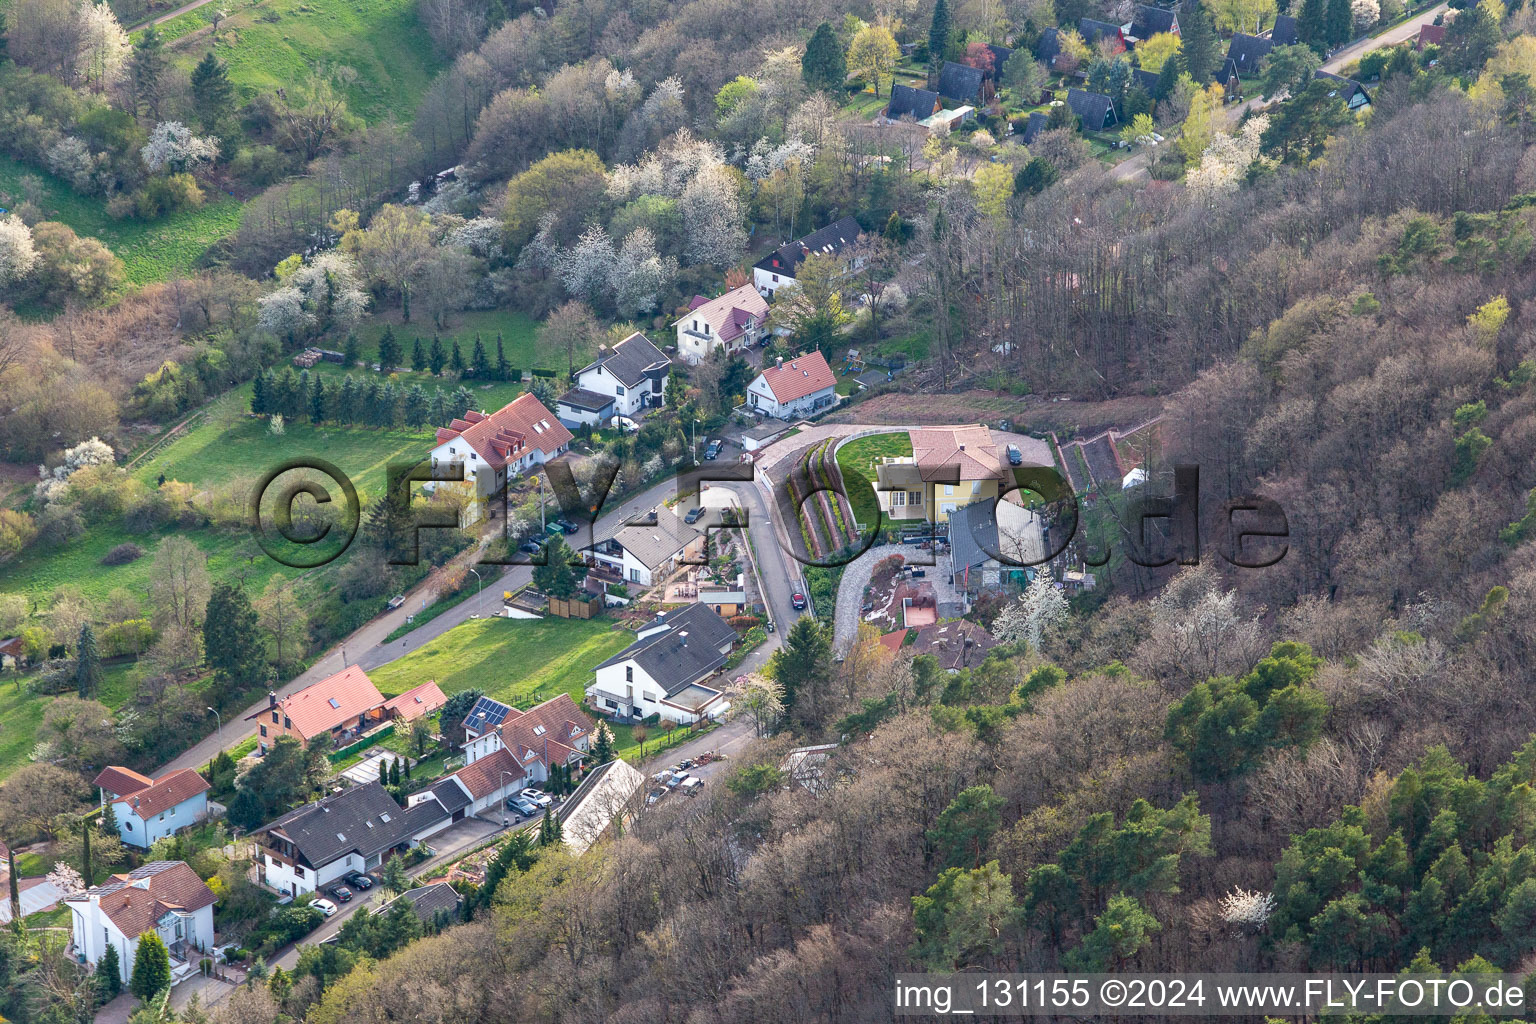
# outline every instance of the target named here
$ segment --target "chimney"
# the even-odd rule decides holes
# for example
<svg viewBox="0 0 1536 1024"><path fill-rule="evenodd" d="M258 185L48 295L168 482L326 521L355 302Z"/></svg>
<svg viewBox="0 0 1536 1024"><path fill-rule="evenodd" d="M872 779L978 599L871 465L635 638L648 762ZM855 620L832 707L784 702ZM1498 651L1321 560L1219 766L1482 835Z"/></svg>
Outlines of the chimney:
<svg viewBox="0 0 1536 1024"><path fill-rule="evenodd" d="M776 357L776 367L782 369L783 364L783 360L782 356L778 356L780 357Z"/></svg>
<svg viewBox="0 0 1536 1024"><path fill-rule="evenodd" d="M277 706L277 699L275 691L269 691L268 698L269 696L269 707L274 708Z"/></svg>

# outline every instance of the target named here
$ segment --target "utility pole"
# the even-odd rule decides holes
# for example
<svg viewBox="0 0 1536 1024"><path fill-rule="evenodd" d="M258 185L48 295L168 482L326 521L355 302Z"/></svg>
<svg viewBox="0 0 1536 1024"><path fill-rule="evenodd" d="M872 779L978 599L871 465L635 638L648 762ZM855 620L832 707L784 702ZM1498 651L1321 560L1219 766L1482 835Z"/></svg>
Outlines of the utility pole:
<svg viewBox="0 0 1536 1024"><path fill-rule="evenodd" d="M541 532L547 532L547 524L545 520L544 483L544 478L543 474L538 474L536 478L538 486L541 522Z"/></svg>

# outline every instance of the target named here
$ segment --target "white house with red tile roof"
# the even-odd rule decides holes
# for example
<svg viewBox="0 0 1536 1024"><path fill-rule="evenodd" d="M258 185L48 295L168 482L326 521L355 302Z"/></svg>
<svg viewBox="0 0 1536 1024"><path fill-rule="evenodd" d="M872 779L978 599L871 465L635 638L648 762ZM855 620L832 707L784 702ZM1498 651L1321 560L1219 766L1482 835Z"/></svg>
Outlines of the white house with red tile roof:
<svg viewBox="0 0 1536 1024"><path fill-rule="evenodd" d="M436 432L436 444L430 454L431 466L438 467L459 463L463 466L464 480L473 483L477 498L498 493L510 479L565 452L573 438L570 430L531 393L526 393L492 414L470 411Z"/></svg>
<svg viewBox="0 0 1536 1024"><path fill-rule="evenodd" d="M754 286L747 284L733 289L714 299L696 295L690 303L688 312L675 322L679 358L695 365L711 352L722 347L730 354L750 347L766 336L767 302Z"/></svg>
<svg viewBox="0 0 1536 1024"><path fill-rule="evenodd" d="M785 420L804 416L837 403L835 375L819 349L786 362L780 357L774 366L765 368L747 388L747 405L755 412Z"/></svg>
<svg viewBox="0 0 1536 1024"><path fill-rule="evenodd" d="M93 781L99 791L102 806L111 802L122 842L135 848L148 849L155 841L201 821L208 813L207 793L210 786L195 769L188 768L170 773L155 781L124 767L108 766Z"/></svg>
<svg viewBox="0 0 1536 1024"><path fill-rule="evenodd" d="M590 747L593 723L570 696L562 693L524 712L488 698L481 698L464 722L466 741L463 747L467 767L499 750L507 750L519 768L534 782L547 779L549 766L577 761Z"/></svg>
<svg viewBox="0 0 1536 1024"><path fill-rule="evenodd" d="M198 953L214 948L213 906L217 898L199 876L183 861L152 861L124 874L115 874L105 883L64 899L63 904L70 910L74 953L92 965L98 963L109 944L117 950L121 980L126 985L131 975L140 936L149 931L157 931L171 954L173 985L193 973Z"/></svg>
<svg viewBox="0 0 1536 1024"><path fill-rule="evenodd" d="M362 669L354 665L280 699L270 692L268 707L246 718L259 722L258 746L263 755L282 735L293 735L305 744L317 736L328 733L337 745L350 741L383 720L386 700Z"/></svg>

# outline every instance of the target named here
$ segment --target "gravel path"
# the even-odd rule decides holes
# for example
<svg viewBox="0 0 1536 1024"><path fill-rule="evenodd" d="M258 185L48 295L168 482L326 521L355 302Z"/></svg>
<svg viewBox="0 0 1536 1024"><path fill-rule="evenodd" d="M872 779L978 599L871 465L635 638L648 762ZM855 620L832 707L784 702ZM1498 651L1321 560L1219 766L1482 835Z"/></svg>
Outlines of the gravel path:
<svg viewBox="0 0 1536 1024"><path fill-rule="evenodd" d="M857 634L857 628L863 603L863 591L870 581L874 567L882 560L894 554L907 554L911 549L902 544L875 545L846 566L840 580L834 612L834 650L839 653L845 652Z"/></svg>

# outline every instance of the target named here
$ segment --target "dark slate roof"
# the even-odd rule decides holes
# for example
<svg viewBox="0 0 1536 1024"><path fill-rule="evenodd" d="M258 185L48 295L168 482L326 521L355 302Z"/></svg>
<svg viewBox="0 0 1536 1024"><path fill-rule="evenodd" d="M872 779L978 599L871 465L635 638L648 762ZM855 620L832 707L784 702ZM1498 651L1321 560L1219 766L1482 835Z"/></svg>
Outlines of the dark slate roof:
<svg viewBox="0 0 1536 1024"><path fill-rule="evenodd" d="M1025 145L1031 144L1038 135L1047 129L1049 119L1047 113L1040 111L1032 111L1029 115L1023 134L1023 141Z"/></svg>
<svg viewBox="0 0 1536 1024"><path fill-rule="evenodd" d="M378 782L371 781L294 810L263 827L262 832L278 830L288 837L311 866L318 868L352 852L368 857L408 841L413 833L425 827L427 815L443 816L443 808L433 799L409 809L402 809Z"/></svg>
<svg viewBox="0 0 1536 1024"><path fill-rule="evenodd" d="M430 925L436 923L445 916L450 919L457 916L462 900L460 894L448 883L441 882L411 889L373 910L376 915L386 914L398 900L408 900L421 922Z"/></svg>
<svg viewBox="0 0 1536 1024"><path fill-rule="evenodd" d="M1240 78L1236 63L1229 57L1223 59L1222 63L1213 76L1214 81L1224 86L1228 85L1232 80Z"/></svg>
<svg viewBox="0 0 1536 1024"><path fill-rule="evenodd" d="M1101 36L1108 35L1120 38L1121 26L1114 24L1084 17L1079 20L1079 31L1085 42L1091 45Z"/></svg>
<svg viewBox="0 0 1536 1024"><path fill-rule="evenodd" d="M1132 72L1132 86L1140 86L1150 95L1154 93L1157 87L1160 77L1159 73L1144 70L1136 67Z"/></svg>
<svg viewBox="0 0 1536 1024"><path fill-rule="evenodd" d="M769 272L793 277L799 263L807 256L813 253L834 254L854 243L863 230L854 216L845 216L837 221L795 241L782 246L765 256L754 266Z"/></svg>
<svg viewBox="0 0 1536 1024"><path fill-rule="evenodd" d="M951 549L951 560L954 573L962 573L967 568L975 569L984 564L998 561L990 552L1000 550L994 503L991 499L984 498L964 506L951 513L948 520L949 541Z"/></svg>
<svg viewBox="0 0 1536 1024"><path fill-rule="evenodd" d="M1369 95L1364 86L1359 82L1321 70L1317 70L1313 76L1317 79L1323 79L1338 83L1337 94L1348 103L1357 92L1364 97L1365 102L1369 103Z"/></svg>
<svg viewBox="0 0 1536 1024"><path fill-rule="evenodd" d="M1282 14L1277 16L1270 37L1275 46L1293 45L1299 42L1299 31L1296 17Z"/></svg>
<svg viewBox="0 0 1536 1024"><path fill-rule="evenodd" d="M599 665L601 668L633 661L664 688L669 696L725 664L728 656L719 650L735 639L735 630L709 606L699 603L659 617L641 628L642 633L660 625L667 627L644 637Z"/></svg>
<svg viewBox="0 0 1536 1024"><path fill-rule="evenodd" d="M1155 34L1171 32L1177 27L1177 15L1175 11L1139 4L1136 8L1132 33L1137 39L1145 40Z"/></svg>
<svg viewBox="0 0 1536 1024"><path fill-rule="evenodd" d="M946 61L941 71L938 86L939 95L956 102L967 103L979 100L980 91L984 76L982 70L963 64Z"/></svg>
<svg viewBox="0 0 1536 1024"><path fill-rule="evenodd" d="M997 78L1001 74L1003 66L1012 55L1014 50L1010 48L993 44L986 44L993 58L992 71L988 77Z"/></svg>
<svg viewBox="0 0 1536 1024"><path fill-rule="evenodd" d="M612 406L614 399L606 395L580 388L573 388L558 398L557 404L567 406L575 409L600 413Z"/></svg>
<svg viewBox="0 0 1536 1024"><path fill-rule="evenodd" d="M1053 27L1042 32L1036 48L1036 56L1048 65L1060 52L1060 43L1058 30Z"/></svg>
<svg viewBox="0 0 1536 1024"><path fill-rule="evenodd" d="M897 84L893 86L886 116L892 119L909 116L921 121L932 115L939 102L939 93L904 85Z"/></svg>
<svg viewBox="0 0 1536 1024"><path fill-rule="evenodd" d="M666 373L670 363L669 358L642 333L635 332L614 345L612 349L601 355L592 363L578 372L578 376L599 366L604 367L627 387L637 387L646 379L654 379Z"/></svg>
<svg viewBox="0 0 1536 1024"><path fill-rule="evenodd" d="M1108 119L1113 117L1113 103L1109 97L1075 88L1068 90L1067 104L1083 121L1085 128L1096 131L1102 130Z"/></svg>
<svg viewBox="0 0 1536 1024"><path fill-rule="evenodd" d="M1272 51L1274 44L1272 40L1242 33L1234 33L1229 46L1227 57L1233 61L1239 73L1251 74L1257 71L1262 60Z"/></svg>
<svg viewBox="0 0 1536 1024"><path fill-rule="evenodd" d="M470 805L471 799L465 792L463 788L452 779L448 778L440 781L431 787L431 791L446 811L451 814Z"/></svg>

